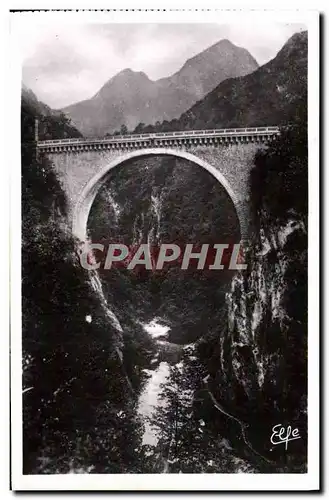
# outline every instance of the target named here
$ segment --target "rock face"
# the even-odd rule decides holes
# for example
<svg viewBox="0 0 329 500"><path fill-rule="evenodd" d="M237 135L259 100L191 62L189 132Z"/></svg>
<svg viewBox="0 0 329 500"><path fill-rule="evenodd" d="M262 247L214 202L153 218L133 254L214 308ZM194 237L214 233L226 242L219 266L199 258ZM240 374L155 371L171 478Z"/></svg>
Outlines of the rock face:
<svg viewBox="0 0 329 500"><path fill-rule="evenodd" d="M306 385L307 301L301 299L298 303L301 309L297 315L294 310L297 304L292 305L303 286L296 269L306 269L307 256L305 250L296 255L296 250L301 242L307 243L307 235L303 224L290 221L284 226L270 231L270 238L264 236L263 231L250 262L250 269L247 275L240 274L233 279L231 293L227 294L228 308L228 325L225 334L221 337L217 352L218 360L214 390L224 409L241 421L248 431L248 439L258 451L268 458L285 465L282 446L272 447L270 440L272 427L277 424L299 428L302 438L287 450L288 460L302 466L306 450L306 417L307 408ZM302 317L306 322L299 321Z"/></svg>
<svg viewBox="0 0 329 500"><path fill-rule="evenodd" d="M71 132L63 114L56 117L41 109L35 96L24 88L22 104L23 307L24 388L28 391L24 397L24 473L46 473L235 472L305 472L307 433L307 124L306 116L296 124L294 134L285 132L265 151L257 153L250 177L250 196L253 208L253 234L249 251L247 270L236 275L220 288L218 276L180 275L174 270L163 275L141 274L136 279L114 269L109 279L93 274L87 282L81 269L71 262L75 242L61 233L61 222L54 214L59 199L64 196L52 166L43 158L37 160L27 149L34 147L33 124L36 116L43 116L53 137L62 137ZM175 164L162 157L157 164L129 165L117 171L94 204L89 222L97 221L97 232L91 233L96 242L108 237L129 242L186 241L217 242L218 235L239 235L237 218L227 194L203 170L199 172L191 165ZM136 413L137 394L141 392L146 371L152 367L155 346L140 323L150 321L152 315L170 320L172 341L189 344L175 349L184 355L173 369L163 396L168 403L156 417L162 441L168 448L163 467L158 455L143 446L142 422ZM304 56L304 34L293 37L270 65L270 83L280 68L285 71L287 111L299 103L298 87L303 97L304 80L295 79ZM243 171L238 145L223 150L217 149L221 161L230 165L234 159L236 183L246 183L250 168ZM273 425L298 428L302 438L285 445L272 446L270 441ZM167 344L157 358L164 362L175 354ZM250 161L254 154L253 145L244 145ZM140 73L140 81L148 77ZM298 109L306 109L306 101Z"/></svg>
<svg viewBox="0 0 329 500"><path fill-rule="evenodd" d="M307 192L308 187L307 132L307 122L304 114L290 131L283 131L279 139L265 151L256 155L255 166L251 173L251 198L253 229L248 252L247 269L233 277L231 289L227 296L227 322L206 338L203 357L213 349L210 361L206 361L211 378L210 389L220 407L240 425L238 444L243 440L250 451L249 442L257 453L262 455L265 466L270 468L273 464L286 470L301 472L305 471L307 451L307 331L308 318L307 263ZM301 438L291 443L285 450L283 445L276 446L271 443L272 428L277 425L293 429L298 428ZM237 439L232 432L229 439Z"/></svg>
<svg viewBox="0 0 329 500"><path fill-rule="evenodd" d="M154 124L158 121L169 120L177 118L185 111L214 88L225 79L245 75L256 70L258 66L256 61L247 50L236 46L227 40L223 40L188 60L180 70L170 77L152 81L142 72L135 72L130 69L125 69L112 78L90 99L68 106L63 110L72 120L75 126L86 136L102 136L108 133L112 133L123 125L127 126L129 130L134 129L139 123Z"/></svg>
<svg viewBox="0 0 329 500"><path fill-rule="evenodd" d="M301 32L292 36L279 52L275 58L252 73L241 77L227 79L220 84L192 107L177 120L163 124L156 129L160 131L198 129L207 129L227 127L241 127L278 125L293 122L296 115L296 108L303 99L306 103L307 87L307 32Z"/></svg>

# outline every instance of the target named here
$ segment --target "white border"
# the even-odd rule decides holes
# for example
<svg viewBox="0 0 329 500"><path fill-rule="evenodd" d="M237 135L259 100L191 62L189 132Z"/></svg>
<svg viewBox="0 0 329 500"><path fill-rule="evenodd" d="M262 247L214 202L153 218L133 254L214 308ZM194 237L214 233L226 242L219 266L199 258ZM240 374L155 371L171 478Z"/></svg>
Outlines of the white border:
<svg viewBox="0 0 329 500"><path fill-rule="evenodd" d="M318 13L314 11L238 11L186 12L79 12L27 13L11 15L11 31L9 51L10 77L7 81L6 113L10 135L7 147L10 152L9 167L11 174L11 273L12 371L12 486L14 490L125 490L182 491L194 490L205 491L209 490L226 491L261 490L317 490L319 486L319 358L319 280L318 263L319 241L319 132L318 115L319 111L318 90L319 80ZM263 23L269 21L304 23L308 27L309 37L309 180L309 205L310 209L309 230L309 357L308 367L309 429L308 474L240 474L237 478L236 474L176 474L164 475L160 474L66 475L40 475L22 476L22 409L21 392L22 388L21 373L21 255L20 230L21 226L20 163L20 126L18 118L20 113L20 75L21 67L18 41L18 34L24 23L34 23L36 19L51 23L60 21L64 23L109 22L193 22L197 23L218 22L225 23L250 20ZM66 2L66 9L70 2Z"/></svg>

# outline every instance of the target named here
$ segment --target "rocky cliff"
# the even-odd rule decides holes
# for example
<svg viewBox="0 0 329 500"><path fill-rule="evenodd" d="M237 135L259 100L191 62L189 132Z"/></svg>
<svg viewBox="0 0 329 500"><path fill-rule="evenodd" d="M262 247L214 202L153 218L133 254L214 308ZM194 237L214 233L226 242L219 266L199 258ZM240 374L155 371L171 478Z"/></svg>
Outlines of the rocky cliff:
<svg viewBox="0 0 329 500"><path fill-rule="evenodd" d="M221 330L208 333L200 344L200 355L209 370L207 385L215 403L230 416L220 415L221 419L234 420L238 438L231 434L230 438L235 442L243 443L251 454L259 453L264 467L280 467L299 472L305 469L307 449L307 135L304 120L283 134L280 139L265 152L258 155L251 179L254 231L250 241L247 270L241 272L233 278L231 290L227 295L227 322ZM270 441L273 426L278 424L298 428L302 438L291 443L286 451L283 445L274 446Z"/></svg>

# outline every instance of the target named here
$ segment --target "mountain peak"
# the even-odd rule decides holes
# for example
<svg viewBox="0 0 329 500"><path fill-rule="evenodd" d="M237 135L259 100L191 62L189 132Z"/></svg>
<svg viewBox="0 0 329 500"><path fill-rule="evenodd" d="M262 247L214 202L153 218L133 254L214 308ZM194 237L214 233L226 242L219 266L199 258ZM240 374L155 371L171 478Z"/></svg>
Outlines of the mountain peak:
<svg viewBox="0 0 329 500"><path fill-rule="evenodd" d="M220 41L213 45L223 46L236 47L236 45L232 43L229 39L221 39Z"/></svg>
<svg viewBox="0 0 329 500"><path fill-rule="evenodd" d="M86 101L69 106L65 110L79 129L86 135L103 135L107 133L112 133L124 124L132 131L139 123L156 123L156 121L170 120L178 117L225 79L239 77L252 72L258 68L258 64L247 50L237 47L227 39L223 39L187 61L179 71L168 77L153 81L142 71L135 71L130 68L125 68L108 80L94 97Z"/></svg>
<svg viewBox="0 0 329 500"><path fill-rule="evenodd" d="M125 68L118 73L112 77L110 81L119 78L123 78L127 79L136 78L141 78L149 80L148 76L143 72L141 71L135 71L130 68Z"/></svg>
<svg viewBox="0 0 329 500"><path fill-rule="evenodd" d="M217 42L216 42L212 45L199 54L198 55L209 53L219 50L227 50L234 51L234 50L238 51L242 50L246 50L247 49L242 49L236 45L228 39L222 39Z"/></svg>
<svg viewBox="0 0 329 500"><path fill-rule="evenodd" d="M222 39L220 40L196 55L186 61L185 66L207 62L216 66L216 60L218 62L218 58L222 59L218 66L230 64L229 59L233 59L230 62L239 66L239 63L247 64L248 67L244 73L251 72L258 68L258 63L250 53L245 49L234 44L228 39ZM238 67L236 72L239 72Z"/></svg>
<svg viewBox="0 0 329 500"><path fill-rule="evenodd" d="M305 96L307 95L307 32L297 32L287 41L275 57L257 70L240 77L227 79L223 81L178 119L166 125L166 130L184 130L188 129L244 127L279 125L290 123L295 121L299 114L304 112L307 100Z"/></svg>
<svg viewBox="0 0 329 500"><path fill-rule="evenodd" d="M125 68L115 75L115 77L122 76L132 76L136 73L130 68Z"/></svg>
<svg viewBox="0 0 329 500"><path fill-rule="evenodd" d="M292 50L296 48L299 50L303 47L307 47L308 35L307 31L299 31L301 32L297 32L290 37L281 50L284 51L288 51Z"/></svg>
<svg viewBox="0 0 329 500"><path fill-rule="evenodd" d="M108 80L102 87L94 96L94 98L98 98L107 99L111 95L115 94L119 95L123 92L125 88L138 89L151 83L151 81L148 77L144 72L136 72L129 68L125 68Z"/></svg>
<svg viewBox="0 0 329 500"><path fill-rule="evenodd" d="M295 60L300 62L303 58L305 63L307 66L308 48L308 35L307 31L300 31L293 34L286 42L278 53L274 59L278 59L281 63L283 68L290 65L290 59ZM271 66L273 59L265 64L265 68Z"/></svg>

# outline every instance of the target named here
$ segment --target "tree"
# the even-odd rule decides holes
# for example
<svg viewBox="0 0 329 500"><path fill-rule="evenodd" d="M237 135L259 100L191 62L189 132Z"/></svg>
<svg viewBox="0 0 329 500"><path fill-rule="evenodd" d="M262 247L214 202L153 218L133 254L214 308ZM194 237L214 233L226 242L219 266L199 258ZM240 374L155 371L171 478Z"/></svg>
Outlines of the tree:
<svg viewBox="0 0 329 500"><path fill-rule="evenodd" d="M145 123L140 122L135 128L134 131L134 133L138 134L142 134L144 130L145 126Z"/></svg>
<svg viewBox="0 0 329 500"><path fill-rule="evenodd" d="M28 390L23 397L23 473L66 473L73 470L81 472L95 471L102 473L107 472L138 471L141 427L135 419L134 400L127 374L119 355L118 334L109 320L99 298L90 285L90 277L77 263L75 242L65 227L66 199L52 166L44 157L36 157L33 133L35 114L28 107L22 106L22 292L23 388ZM91 322L85 321L87 317L93 318Z"/></svg>
<svg viewBox="0 0 329 500"><path fill-rule="evenodd" d="M308 200L308 157L306 100L304 96L296 107L296 122L280 130L280 136L265 150L259 152L255 159L255 166L251 173L251 197L254 219L257 225L261 218L267 218L268 223L284 224L290 218L301 219L307 228Z"/></svg>
<svg viewBox="0 0 329 500"><path fill-rule="evenodd" d="M120 135L127 135L128 133L128 129L126 125L124 124L122 125L121 126L120 131Z"/></svg>

